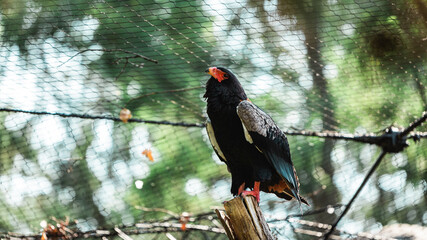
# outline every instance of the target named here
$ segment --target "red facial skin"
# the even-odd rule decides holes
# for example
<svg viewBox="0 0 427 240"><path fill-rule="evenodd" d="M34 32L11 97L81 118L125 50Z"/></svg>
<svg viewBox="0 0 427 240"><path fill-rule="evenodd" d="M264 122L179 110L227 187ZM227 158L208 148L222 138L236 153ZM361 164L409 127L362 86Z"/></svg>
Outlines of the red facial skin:
<svg viewBox="0 0 427 240"><path fill-rule="evenodd" d="M220 82L228 78L228 77L224 76L226 75L226 73L222 71L215 67L211 67L210 69L209 67L209 74L212 76Z"/></svg>

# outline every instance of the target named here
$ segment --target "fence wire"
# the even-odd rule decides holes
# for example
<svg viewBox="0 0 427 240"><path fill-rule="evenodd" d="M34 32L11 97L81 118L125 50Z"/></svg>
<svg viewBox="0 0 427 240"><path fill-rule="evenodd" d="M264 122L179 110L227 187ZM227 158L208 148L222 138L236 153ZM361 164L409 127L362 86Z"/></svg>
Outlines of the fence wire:
<svg viewBox="0 0 427 240"><path fill-rule="evenodd" d="M301 216L296 202L285 202L269 194L262 194L260 204L274 234L280 239L315 239L322 238L389 239L401 237L390 233L402 226L414 234L427 230L427 171L426 114L427 4L421 0L362 0L354 1L332 0L239 0L153 1L149 0L115 1L18 0L0 2L0 239L56 239L227 239L212 209L221 207L223 201L230 199L230 176L211 148L204 127L206 104L203 98L207 66L225 66L237 75L251 100L271 115L288 136L292 156L301 184L301 192L311 204ZM124 121L120 114L123 108L129 109L133 117Z"/></svg>

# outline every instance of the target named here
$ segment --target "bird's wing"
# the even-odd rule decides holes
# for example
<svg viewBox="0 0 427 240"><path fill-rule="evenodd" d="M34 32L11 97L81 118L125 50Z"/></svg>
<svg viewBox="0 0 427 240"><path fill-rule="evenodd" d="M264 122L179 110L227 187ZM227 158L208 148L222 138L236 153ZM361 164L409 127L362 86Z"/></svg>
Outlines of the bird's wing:
<svg viewBox="0 0 427 240"><path fill-rule="evenodd" d="M300 200L298 192L299 186L298 179L291 159L289 145L285 135L274 122L271 117L249 101L245 100L240 103L237 107L237 113L242 123L245 134L246 140L254 145L261 152L262 152L268 161L268 163L272 165L279 175L281 175L290 185L290 189L298 200Z"/></svg>
<svg viewBox="0 0 427 240"><path fill-rule="evenodd" d="M213 127L209 118L208 118L206 122L206 128L209 139L214 150L220 159L222 161L226 163L227 162L225 157L219 146L217 141L215 135Z"/></svg>

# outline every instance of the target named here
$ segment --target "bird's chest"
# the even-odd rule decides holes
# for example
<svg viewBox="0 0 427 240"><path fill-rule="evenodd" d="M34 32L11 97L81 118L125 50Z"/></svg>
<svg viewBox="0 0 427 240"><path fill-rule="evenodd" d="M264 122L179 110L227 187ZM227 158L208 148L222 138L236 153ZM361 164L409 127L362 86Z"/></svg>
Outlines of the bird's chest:
<svg viewBox="0 0 427 240"><path fill-rule="evenodd" d="M245 140L242 124L236 112L235 108L226 109L225 110L213 113L208 113L210 119L215 133L215 136L219 146L224 154L235 159L243 157L248 154L248 149L253 147Z"/></svg>

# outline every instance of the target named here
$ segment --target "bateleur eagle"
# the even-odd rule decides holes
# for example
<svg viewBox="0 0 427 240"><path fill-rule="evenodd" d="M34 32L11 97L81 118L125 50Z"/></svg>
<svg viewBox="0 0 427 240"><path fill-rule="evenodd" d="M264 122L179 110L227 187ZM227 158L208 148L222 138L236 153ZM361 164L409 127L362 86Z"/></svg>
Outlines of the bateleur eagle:
<svg viewBox="0 0 427 240"><path fill-rule="evenodd" d="M275 123L272 118L249 100L236 76L230 70L220 67L212 67L205 71L212 76L207 82L204 96L207 100L207 110L208 118L206 126L208 135L214 150L220 159L225 162L232 177L231 194L236 195L254 195L259 203L259 191L275 194L279 197L288 200L295 199L308 205L306 200L299 195L299 182L291 158L289 146L286 136ZM245 191L248 187L252 191Z"/></svg>

